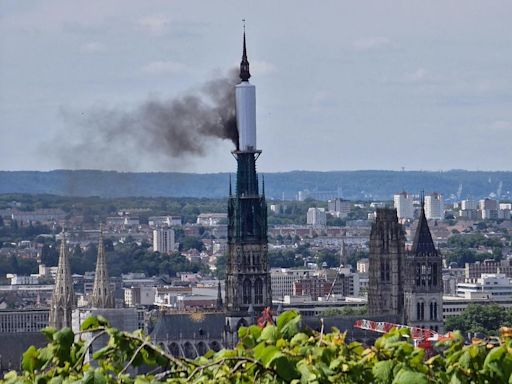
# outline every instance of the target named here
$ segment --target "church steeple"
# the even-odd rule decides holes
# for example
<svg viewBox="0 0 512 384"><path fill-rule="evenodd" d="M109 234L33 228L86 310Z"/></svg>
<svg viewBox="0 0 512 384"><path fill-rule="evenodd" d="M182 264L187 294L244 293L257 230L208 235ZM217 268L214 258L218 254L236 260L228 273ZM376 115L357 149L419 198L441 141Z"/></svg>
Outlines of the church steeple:
<svg viewBox="0 0 512 384"><path fill-rule="evenodd" d="M425 200L424 193L422 190L420 198L421 208L418 224L414 238L413 243L411 250L412 254L417 255L433 256L437 256L437 251L435 247L426 217L425 210Z"/></svg>
<svg viewBox="0 0 512 384"><path fill-rule="evenodd" d="M249 69L249 64L247 56L246 42L245 25L245 19L244 21L243 43L243 49L242 60L240 66L240 79L244 82L248 82L250 77L251 77Z"/></svg>
<svg viewBox="0 0 512 384"><path fill-rule="evenodd" d="M52 298L50 312L49 325L58 329L65 327L71 327L72 311L75 303L75 299L70 264L68 254L64 229L62 233L58 266Z"/></svg>
<svg viewBox="0 0 512 384"><path fill-rule="evenodd" d="M100 235L98 247L98 251L93 291L91 299L91 305L96 308L114 308L114 299L110 284L104 249L103 234L103 228L100 224Z"/></svg>

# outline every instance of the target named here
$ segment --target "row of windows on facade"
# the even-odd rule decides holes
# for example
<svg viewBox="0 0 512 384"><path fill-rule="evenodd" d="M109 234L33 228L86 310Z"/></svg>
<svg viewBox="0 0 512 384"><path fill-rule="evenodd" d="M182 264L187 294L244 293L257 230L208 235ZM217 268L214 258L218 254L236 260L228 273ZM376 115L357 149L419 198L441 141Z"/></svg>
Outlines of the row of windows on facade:
<svg viewBox="0 0 512 384"><path fill-rule="evenodd" d="M244 304L251 304L252 300L253 285L250 279L245 279L243 285L243 292L242 299ZM263 304L263 283L262 279L258 278L254 282L254 304Z"/></svg>
<svg viewBox="0 0 512 384"><path fill-rule="evenodd" d="M416 274L415 278L417 287L427 287L437 286L438 282L438 268L437 263L416 263ZM390 263L387 261L381 261L381 265L380 272L381 281L391 281L390 270Z"/></svg>
<svg viewBox="0 0 512 384"><path fill-rule="evenodd" d="M423 302L418 302L416 306L416 319L420 321L425 320L425 303ZM434 301L429 303L429 310L430 320L436 321L437 320L438 310L438 306L437 302Z"/></svg>

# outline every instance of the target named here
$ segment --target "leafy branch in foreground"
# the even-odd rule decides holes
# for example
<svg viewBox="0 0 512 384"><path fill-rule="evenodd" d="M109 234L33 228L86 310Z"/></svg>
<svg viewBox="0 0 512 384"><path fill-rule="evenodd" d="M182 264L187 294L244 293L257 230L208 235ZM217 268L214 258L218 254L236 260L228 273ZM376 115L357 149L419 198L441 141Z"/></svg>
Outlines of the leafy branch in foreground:
<svg viewBox="0 0 512 384"><path fill-rule="evenodd" d="M9 372L4 379L4 383L137 383L296 383L387 383L391 384L412 383L485 383L512 382L512 329L502 329L499 345L492 345L480 340L466 346L460 334L436 346L437 354L431 357L423 350L412 346L407 329L394 330L378 339L372 347L366 347L357 342L347 342L343 333L336 329L326 333L300 329L301 318L296 312L291 311L280 314L275 325L242 327L239 331L240 343L233 349L225 349L215 353L211 351L205 355L194 360L176 358L155 345L139 331L131 333L116 330L102 317L91 317L85 321L80 332L75 335L68 327L59 331L48 327L43 331L50 341L46 347L39 349L31 347L25 352L22 362L23 374ZM91 354L91 346L96 341L104 340L104 347ZM137 369L149 373L137 374Z"/></svg>

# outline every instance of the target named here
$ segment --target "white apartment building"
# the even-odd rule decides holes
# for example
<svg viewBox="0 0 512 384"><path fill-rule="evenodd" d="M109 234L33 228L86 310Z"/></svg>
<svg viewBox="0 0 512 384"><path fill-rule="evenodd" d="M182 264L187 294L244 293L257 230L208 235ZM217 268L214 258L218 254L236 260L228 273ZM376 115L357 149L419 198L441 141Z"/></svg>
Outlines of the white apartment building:
<svg viewBox="0 0 512 384"><path fill-rule="evenodd" d="M399 219L412 219L414 216L413 197L412 195L404 191L403 192L397 193L393 195L394 206L397 210L397 215Z"/></svg>
<svg viewBox="0 0 512 384"><path fill-rule="evenodd" d="M308 209L307 216L307 223L308 225L321 226L325 226L327 221L326 213L324 208L313 208L313 207Z"/></svg>
<svg viewBox="0 0 512 384"><path fill-rule="evenodd" d="M445 214L444 205L444 201L442 195L438 193L434 192L425 196L425 215L427 219L441 220L444 219L444 212Z"/></svg>
<svg viewBox="0 0 512 384"><path fill-rule="evenodd" d="M180 226L182 225L182 221L181 216L153 216L148 218L148 222L149 226L154 227L169 226L167 227L176 226Z"/></svg>
<svg viewBox="0 0 512 384"><path fill-rule="evenodd" d="M512 285L509 278L504 274L498 273L496 274L482 274L480 278L476 279L468 279L466 282L457 284L457 296L470 299L480 297L484 293L488 299L512 298Z"/></svg>
<svg viewBox="0 0 512 384"><path fill-rule="evenodd" d="M175 251L175 235L174 230L170 229L155 229L153 232L153 251L157 252L169 254Z"/></svg>

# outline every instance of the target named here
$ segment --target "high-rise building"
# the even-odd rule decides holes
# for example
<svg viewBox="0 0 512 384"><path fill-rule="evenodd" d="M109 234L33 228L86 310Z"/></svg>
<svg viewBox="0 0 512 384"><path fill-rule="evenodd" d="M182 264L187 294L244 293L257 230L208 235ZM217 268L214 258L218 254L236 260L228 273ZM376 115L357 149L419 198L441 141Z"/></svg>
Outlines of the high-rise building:
<svg viewBox="0 0 512 384"><path fill-rule="evenodd" d="M153 230L153 251L162 253L167 254L173 253L175 250L175 233L173 229L165 228L161 228Z"/></svg>
<svg viewBox="0 0 512 384"><path fill-rule="evenodd" d="M100 225L100 235L98 247L98 252L93 289L90 304L95 308L115 308L114 295L111 286L107 266L104 248L103 233L103 229Z"/></svg>
<svg viewBox="0 0 512 384"><path fill-rule="evenodd" d="M308 209L307 216L307 224L317 226L325 226L327 221L325 209L323 208L316 208L312 207Z"/></svg>
<svg viewBox="0 0 512 384"><path fill-rule="evenodd" d="M441 194L434 192L434 193L426 195L424 199L425 201L425 215L428 220L434 219L435 220L440 220L444 219L444 202L443 197Z"/></svg>
<svg viewBox="0 0 512 384"><path fill-rule="evenodd" d="M393 201L394 199L394 208L396 209L398 218L402 220L403 219L413 219L414 215L413 196L404 191L399 193L394 194Z"/></svg>
<svg viewBox="0 0 512 384"><path fill-rule="evenodd" d="M75 297L66 241L64 230L62 233L57 273L55 280L55 284L51 302L49 325L55 328L59 329L72 326L72 311L75 304Z"/></svg>
<svg viewBox="0 0 512 384"><path fill-rule="evenodd" d="M236 190L233 196L231 189L231 181L229 186L228 215L228 256L226 268L225 298L226 320L226 327L235 332L240 325L253 322L255 317L265 308L272 305L271 282L268 261L267 216L267 207L264 192L264 182L262 186L262 193L259 192L260 187L256 170L256 161L262 152L256 147L256 123L255 86L249 83L250 73L247 55L245 32L243 38L243 51L240 69L240 77L241 81L235 88L236 113L239 136L239 144L237 149L232 152L237 162Z"/></svg>

